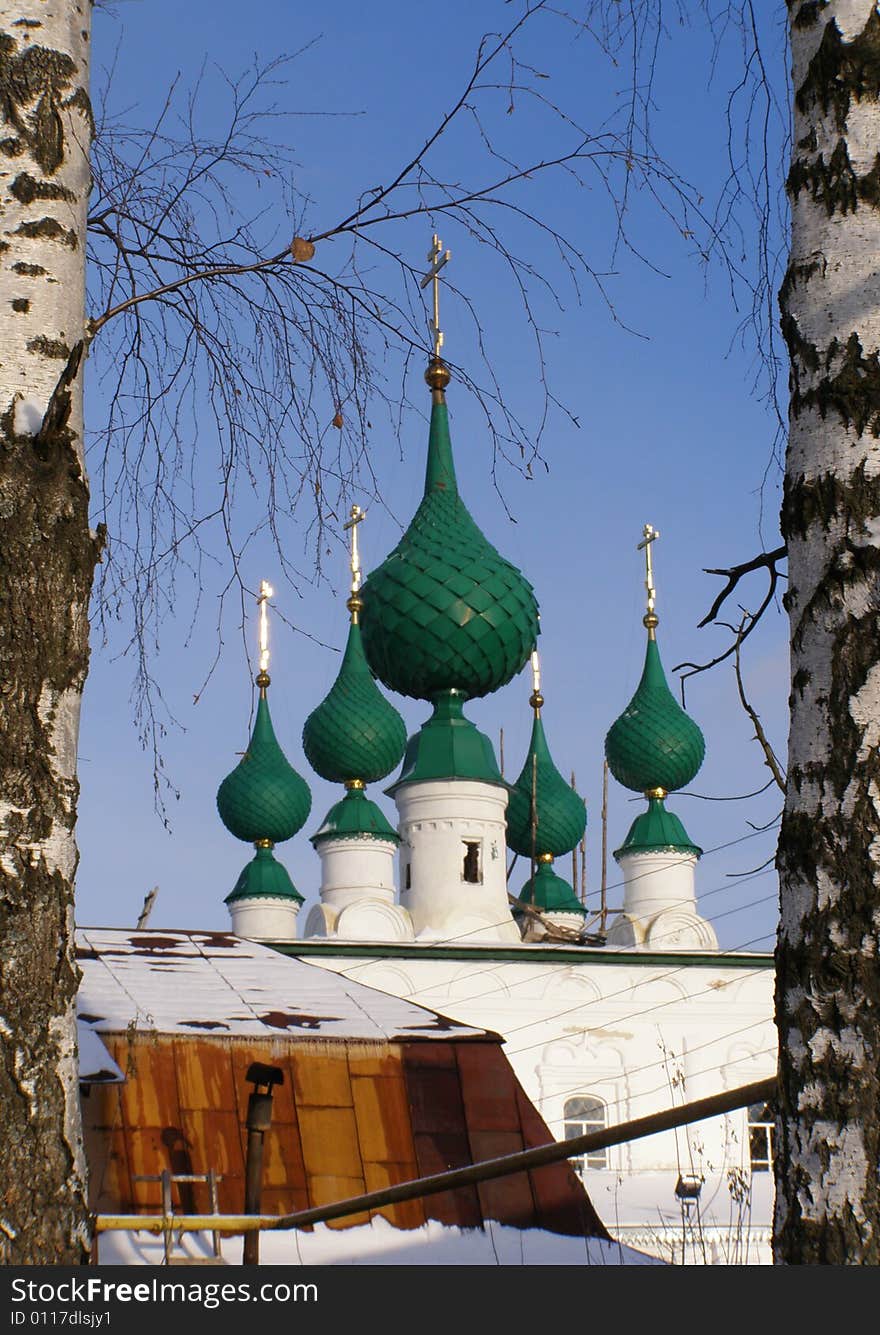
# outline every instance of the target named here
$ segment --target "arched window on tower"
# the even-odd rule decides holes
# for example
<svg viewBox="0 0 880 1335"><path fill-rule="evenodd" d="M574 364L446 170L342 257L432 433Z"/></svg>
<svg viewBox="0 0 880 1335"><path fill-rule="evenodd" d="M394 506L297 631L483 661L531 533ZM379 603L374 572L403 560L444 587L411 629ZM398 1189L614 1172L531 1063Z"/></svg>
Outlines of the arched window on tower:
<svg viewBox="0 0 880 1335"><path fill-rule="evenodd" d="M568 1140L605 1128L607 1124L606 1106L600 1099L590 1095L584 1095L566 1100L564 1107L564 1138ZM605 1148L589 1152L570 1161L576 1172L582 1177L587 1170L604 1169L608 1167L608 1152Z"/></svg>
<svg viewBox="0 0 880 1335"><path fill-rule="evenodd" d="M775 1122L775 1115L771 1105L758 1103L748 1106L748 1127L750 1166L752 1173L773 1171L773 1137Z"/></svg>

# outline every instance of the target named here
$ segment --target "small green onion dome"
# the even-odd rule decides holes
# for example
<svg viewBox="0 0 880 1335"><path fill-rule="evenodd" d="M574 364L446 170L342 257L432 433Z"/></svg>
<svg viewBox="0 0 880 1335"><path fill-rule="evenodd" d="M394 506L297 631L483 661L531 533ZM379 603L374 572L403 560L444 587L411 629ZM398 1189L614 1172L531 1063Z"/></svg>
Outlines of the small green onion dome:
<svg viewBox="0 0 880 1335"><path fill-rule="evenodd" d="M259 846L254 857L244 868L233 890L226 898L224 902L230 904L244 899L257 898L269 898L293 900L301 904L304 898L296 889L286 869L274 857L269 846Z"/></svg>
<svg viewBox="0 0 880 1335"><path fill-rule="evenodd" d="M441 691L456 689L469 698L481 697L500 688L519 671L533 649L539 630L537 605L531 585L485 538L458 494L450 439L447 406L437 393L432 408L424 497L407 531L383 564L371 573L361 591L363 599L362 626L365 655L374 673L387 687L406 696L430 700Z"/></svg>
<svg viewBox="0 0 880 1335"><path fill-rule="evenodd" d="M239 764L222 782L217 794L217 806L221 819L228 830L238 838L249 842L270 841L274 844L291 838L304 824L311 807L311 793L305 781L288 762L274 734L265 693L262 691L250 743Z"/></svg>
<svg viewBox="0 0 880 1335"><path fill-rule="evenodd" d="M691 841L679 817L666 809L663 799L652 797L649 801L647 810L636 817L622 846L614 852L615 859L630 853L666 852L689 853L699 858L703 851Z"/></svg>
<svg viewBox="0 0 880 1335"><path fill-rule="evenodd" d="M366 783L378 780L389 774L399 762L406 746L407 734L403 719L377 688L364 655L360 625L355 620L350 626L347 644L339 673L328 695L307 718L303 731L303 748L310 765L322 778L334 782L362 781Z"/></svg>
<svg viewBox="0 0 880 1335"><path fill-rule="evenodd" d="M644 668L638 688L630 703L608 732L605 744L605 754L612 773L623 786L635 791L646 792L653 789L676 790L690 783L699 770L705 754L705 742L701 730L676 701L667 683L655 639L649 638Z"/></svg>
<svg viewBox="0 0 880 1335"><path fill-rule="evenodd" d="M362 788L353 788L329 810L317 832L309 838L315 848L323 841L331 839L375 839L397 844L401 839L377 805L367 798Z"/></svg>
<svg viewBox="0 0 880 1335"><path fill-rule="evenodd" d="M576 793L558 771L551 757L540 715L536 712L529 749L522 771L510 791L507 812L507 844L513 851L523 856L561 855L575 848L584 834L587 817L583 798ZM536 823L536 837L533 851L531 829L533 772L534 776Z"/></svg>
<svg viewBox="0 0 880 1335"><path fill-rule="evenodd" d="M539 863L534 876L527 881L520 892L519 899L524 903L542 911L571 913L586 917L586 908L577 898L570 884L555 873L551 862L546 860Z"/></svg>

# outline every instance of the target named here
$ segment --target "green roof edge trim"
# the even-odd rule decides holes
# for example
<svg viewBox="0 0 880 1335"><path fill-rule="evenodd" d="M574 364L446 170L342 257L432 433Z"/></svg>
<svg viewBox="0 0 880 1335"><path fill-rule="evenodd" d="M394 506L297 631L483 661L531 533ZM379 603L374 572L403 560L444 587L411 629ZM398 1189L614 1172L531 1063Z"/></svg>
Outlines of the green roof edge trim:
<svg viewBox="0 0 880 1335"><path fill-rule="evenodd" d="M345 943L304 939L289 943L268 943L283 954L298 956L325 954L330 957L371 959L402 958L414 957L432 959L470 960L484 958L499 962L523 963L545 959L563 963L579 963L655 967L659 965L680 969L684 963L698 967L775 968L774 953L670 952L609 950L605 947L587 946L577 947L524 943L503 947L487 944L462 945L454 946L431 943Z"/></svg>

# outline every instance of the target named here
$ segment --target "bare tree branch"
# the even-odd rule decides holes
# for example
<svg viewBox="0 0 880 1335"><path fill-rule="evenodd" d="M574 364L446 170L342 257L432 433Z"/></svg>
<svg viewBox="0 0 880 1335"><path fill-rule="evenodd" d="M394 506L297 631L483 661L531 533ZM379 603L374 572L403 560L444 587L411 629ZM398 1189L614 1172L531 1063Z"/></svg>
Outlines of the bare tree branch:
<svg viewBox="0 0 880 1335"><path fill-rule="evenodd" d="M705 568L705 573L726 577L727 583L715 599L708 613L697 625L702 628L713 622L717 622L718 613L745 575L760 569L766 569L768 573L768 588L756 613L750 613L740 609L744 614L744 622L738 630L727 626L734 634L734 638L724 651L705 663L699 664L689 661L677 664L672 670L682 673L682 683L690 676L709 670L733 655L738 654L742 644L755 628L776 594L779 580L787 578L786 574L778 569L778 562L786 558L787 552L784 544L770 552L763 552L751 559L733 567L714 569Z"/></svg>

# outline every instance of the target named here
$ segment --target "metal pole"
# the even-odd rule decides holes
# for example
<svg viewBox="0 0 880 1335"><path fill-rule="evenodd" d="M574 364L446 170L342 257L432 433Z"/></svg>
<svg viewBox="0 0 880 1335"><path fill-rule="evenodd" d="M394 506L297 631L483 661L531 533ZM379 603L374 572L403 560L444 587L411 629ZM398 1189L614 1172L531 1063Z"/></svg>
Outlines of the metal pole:
<svg viewBox="0 0 880 1335"><path fill-rule="evenodd" d="M260 1215L263 1168L263 1147L264 1135L271 1127L273 1085L283 1083L283 1072L278 1068L254 1062L248 1069L246 1080L255 1086L249 1097L247 1115L247 1142L244 1209L246 1214ZM259 1265L259 1231L245 1233L243 1252L243 1265Z"/></svg>

